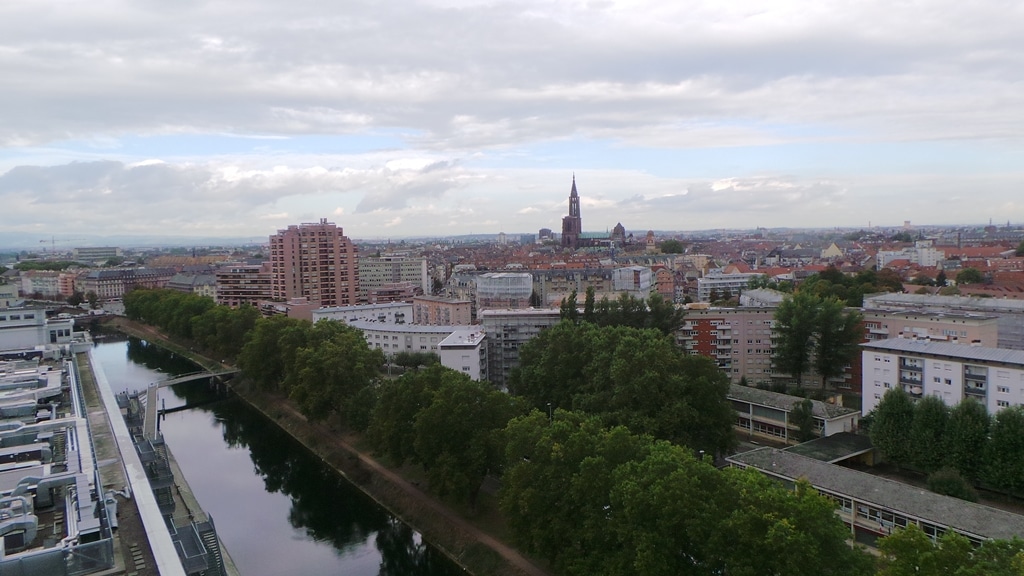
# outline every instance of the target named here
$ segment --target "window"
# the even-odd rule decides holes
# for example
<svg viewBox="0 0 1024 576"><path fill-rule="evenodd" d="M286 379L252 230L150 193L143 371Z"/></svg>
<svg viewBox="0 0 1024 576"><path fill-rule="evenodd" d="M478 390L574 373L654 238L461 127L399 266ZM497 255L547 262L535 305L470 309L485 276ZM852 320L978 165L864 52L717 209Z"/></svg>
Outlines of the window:
<svg viewBox="0 0 1024 576"><path fill-rule="evenodd" d="M952 383L951 379L947 378L943 380L946 385L951 385Z"/></svg>
<svg viewBox="0 0 1024 576"><path fill-rule="evenodd" d="M1008 401L1002 400L998 400L997 402L997 406L1000 407L1009 407L1010 403Z"/></svg>
<svg viewBox="0 0 1024 576"><path fill-rule="evenodd" d="M941 378L936 376L937 377L933 377L933 382L938 383L942 382L941 381Z"/></svg>
<svg viewBox="0 0 1024 576"><path fill-rule="evenodd" d="M1005 393L1009 394L1010 390L1008 386L997 386L997 391L1000 393Z"/></svg>

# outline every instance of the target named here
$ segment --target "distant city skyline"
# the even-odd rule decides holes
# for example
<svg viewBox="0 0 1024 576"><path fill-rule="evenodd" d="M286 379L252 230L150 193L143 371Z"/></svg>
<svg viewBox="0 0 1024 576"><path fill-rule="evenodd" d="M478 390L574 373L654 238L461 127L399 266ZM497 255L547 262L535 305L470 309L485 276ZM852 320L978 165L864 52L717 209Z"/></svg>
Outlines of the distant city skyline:
<svg viewBox="0 0 1024 576"><path fill-rule="evenodd" d="M353 239L560 230L572 177L576 175L584 231L610 230L619 221L628 229L680 230L884 226L1024 222L1024 94L1020 90L1024 13L997 2L900 4L878 2L670 3L635 0L563 3L461 0L343 3L253 1L241 14L237 4L215 0L171 6L115 1L83 5L43 1L0 5L0 66L6 81L0 99L0 231L44 238L52 234L264 238L291 224L331 219Z"/></svg>

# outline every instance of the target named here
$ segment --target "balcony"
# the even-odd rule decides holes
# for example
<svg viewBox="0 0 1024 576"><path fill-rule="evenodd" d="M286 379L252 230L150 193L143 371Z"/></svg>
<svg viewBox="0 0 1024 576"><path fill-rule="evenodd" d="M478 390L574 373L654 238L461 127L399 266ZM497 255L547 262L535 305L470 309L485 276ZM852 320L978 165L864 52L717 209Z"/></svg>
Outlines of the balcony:
<svg viewBox="0 0 1024 576"><path fill-rule="evenodd" d="M923 387L919 383L916 385L902 383L902 388L906 393L915 398L921 398L923 395Z"/></svg>

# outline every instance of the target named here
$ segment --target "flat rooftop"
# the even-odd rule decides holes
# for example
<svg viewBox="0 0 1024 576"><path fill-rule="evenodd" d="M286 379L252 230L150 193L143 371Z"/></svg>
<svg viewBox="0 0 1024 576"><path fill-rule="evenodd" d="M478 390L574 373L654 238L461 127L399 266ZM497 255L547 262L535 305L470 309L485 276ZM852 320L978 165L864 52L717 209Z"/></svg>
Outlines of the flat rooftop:
<svg viewBox="0 0 1024 576"><path fill-rule="evenodd" d="M958 344L930 341L921 339L891 338L884 340L867 342L860 345L865 350L875 350L885 352L904 352L919 355L960 361L965 360L971 361L1008 364L1018 366L1024 366L1024 350L1017 350L976 346L965 344Z"/></svg>
<svg viewBox="0 0 1024 576"><path fill-rule="evenodd" d="M1024 536L1024 516L934 493L927 490L821 461L785 450L766 447L728 457L727 461L745 467L755 468L767 474L788 480L805 479L815 487L835 494L848 496L858 501L868 503L982 538L1007 539Z"/></svg>

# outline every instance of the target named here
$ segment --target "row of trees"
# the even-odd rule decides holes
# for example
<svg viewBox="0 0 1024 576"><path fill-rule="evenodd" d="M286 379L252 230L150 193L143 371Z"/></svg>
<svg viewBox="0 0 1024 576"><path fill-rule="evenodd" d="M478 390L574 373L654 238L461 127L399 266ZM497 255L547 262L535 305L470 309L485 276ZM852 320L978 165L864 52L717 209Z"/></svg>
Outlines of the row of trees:
<svg viewBox="0 0 1024 576"><path fill-rule="evenodd" d="M245 306L235 309L217 305L209 298L167 289L134 289L124 296L125 313L128 318L160 327L170 335L194 341L198 346L219 356L234 357L239 354L247 334L255 325L260 314L254 307Z"/></svg>
<svg viewBox="0 0 1024 576"><path fill-rule="evenodd" d="M734 413L726 398L730 383L713 361L705 357L685 355L672 340L657 330L564 321L538 335L520 349L520 366L511 373L509 391L521 397L532 407L542 410L552 408L583 412L596 416L607 426L622 425L639 434L647 434L711 454L726 453L734 444Z"/></svg>
<svg viewBox="0 0 1024 576"><path fill-rule="evenodd" d="M624 427L605 428L599 418L558 410L550 421L547 413L539 411L512 420L507 427L506 468L499 502L515 542L526 551L548 558L558 574L579 575L643 574L650 576L685 574L702 575L864 575L872 573L872 557L846 543L849 533L834 512L834 504L801 481L793 491L757 472L734 469L718 470L706 460L699 460L683 447L632 433Z"/></svg>
<svg viewBox="0 0 1024 576"><path fill-rule="evenodd" d="M972 482L982 482L994 488L1015 493L1024 493L1024 407L1017 406L1005 408L990 417L981 403L969 398L950 408L938 397L924 397L915 403L901 388L887 391L872 414L870 432L872 442L889 461L899 466L909 466L930 474L948 466Z"/></svg>
<svg viewBox="0 0 1024 576"><path fill-rule="evenodd" d="M882 553L878 576L1019 576L1024 573L1024 541L1017 538L1010 540L992 540L983 542L980 547L975 548L968 539L949 530L935 541L914 524L905 529L897 531L879 541L879 549Z"/></svg>
<svg viewBox="0 0 1024 576"><path fill-rule="evenodd" d="M803 374L813 368L821 378L821 388L825 389L828 379L842 375L846 365L850 363L858 352L858 345L863 339L863 317L859 312L846 310L843 301L834 296L823 296L802 288L797 292L785 298L776 309L774 330L777 340L772 350L774 367L794 377L798 389L802 386Z"/></svg>
<svg viewBox="0 0 1024 576"><path fill-rule="evenodd" d="M653 294L646 300L634 297L625 293L615 300L609 300L606 296L597 302L595 289L591 286L586 290L582 314L580 311L575 290L561 302L560 315L563 320L568 320L574 323L585 322L599 326L625 326L641 329L648 328L657 330L667 336L671 336L683 325L685 313L671 302L664 299L658 294Z"/></svg>
<svg viewBox="0 0 1024 576"><path fill-rule="evenodd" d="M881 270L863 270L854 275L846 275L832 265L821 272L808 277L799 285L802 291L813 293L822 298L834 297L843 301L849 307L859 307L863 305L863 295L868 294L886 292L903 292L903 282L898 273L891 269L885 268ZM769 288L792 293L795 286L790 282L774 282L766 276L752 278L749 284L749 288Z"/></svg>

